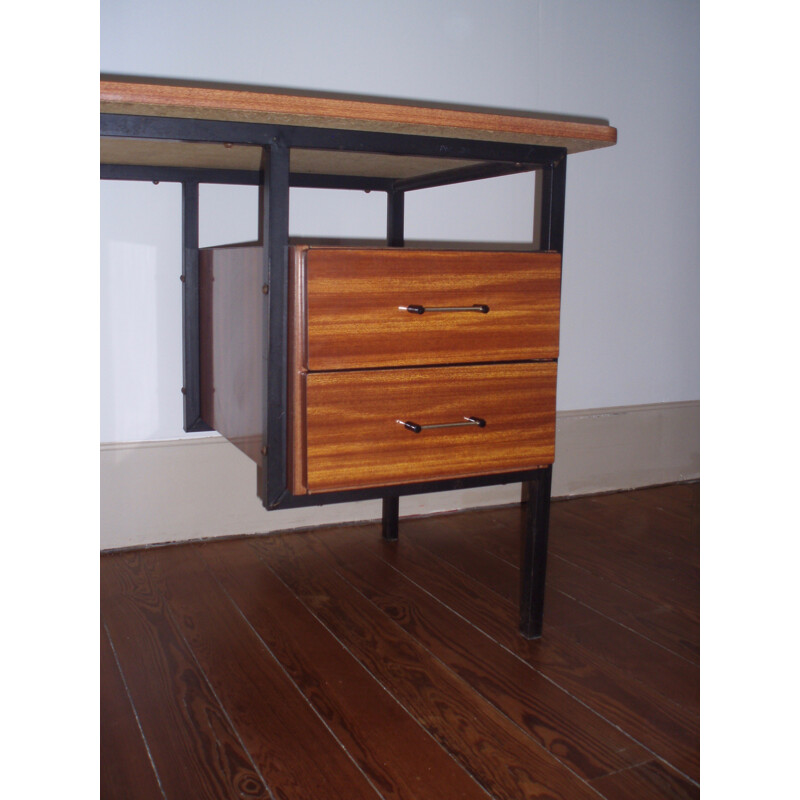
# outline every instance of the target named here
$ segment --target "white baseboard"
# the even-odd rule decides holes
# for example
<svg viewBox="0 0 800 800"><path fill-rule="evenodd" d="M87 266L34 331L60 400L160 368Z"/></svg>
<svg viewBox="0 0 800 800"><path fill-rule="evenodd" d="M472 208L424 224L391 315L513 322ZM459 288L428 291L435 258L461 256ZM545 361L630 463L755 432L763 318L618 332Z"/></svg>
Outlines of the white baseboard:
<svg viewBox="0 0 800 800"><path fill-rule="evenodd" d="M337 523L380 519L381 506L378 500L266 512L256 496L256 464L219 436L200 438L101 445L101 550L202 538L266 532ZM686 402L562 412L557 415L556 459L553 477L553 497L558 497L626 489L699 478L699 401ZM401 497L400 515L421 515L481 506L507 504L520 500L519 484Z"/></svg>
<svg viewBox="0 0 800 800"><path fill-rule="evenodd" d="M700 401L669 403L562 412L557 413L556 440L556 456L553 474L553 496L562 497L627 489L697 479L700 473Z"/></svg>

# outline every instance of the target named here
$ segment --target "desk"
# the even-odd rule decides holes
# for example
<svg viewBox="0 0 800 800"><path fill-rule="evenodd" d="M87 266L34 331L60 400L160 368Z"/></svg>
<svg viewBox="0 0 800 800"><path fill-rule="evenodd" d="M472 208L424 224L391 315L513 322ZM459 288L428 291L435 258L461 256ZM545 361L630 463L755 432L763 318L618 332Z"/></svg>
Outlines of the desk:
<svg viewBox="0 0 800 800"><path fill-rule="evenodd" d="M101 178L180 182L183 193L184 428L188 431L219 430L258 464L258 492L267 510L378 497L383 499L383 536L392 542L398 538L398 498L402 495L521 481L527 494L519 629L528 637L541 636L555 420L555 390L567 155L615 144L616 129L604 125L545 119L534 116L216 87L101 80ZM527 253L399 250L404 244L404 196L409 191L535 170L542 174L537 216L538 239ZM289 187L333 188L387 193L387 247L344 249L289 244ZM200 251L198 244L198 184L219 183L260 186L259 241L254 245ZM383 410L384 398L396 398L396 407Z"/></svg>

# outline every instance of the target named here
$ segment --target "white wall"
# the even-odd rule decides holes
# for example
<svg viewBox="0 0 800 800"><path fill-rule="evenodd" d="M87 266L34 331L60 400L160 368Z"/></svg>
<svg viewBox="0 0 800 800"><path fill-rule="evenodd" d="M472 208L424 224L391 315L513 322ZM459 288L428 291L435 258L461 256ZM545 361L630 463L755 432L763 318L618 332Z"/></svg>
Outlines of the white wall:
<svg viewBox="0 0 800 800"><path fill-rule="evenodd" d="M699 4L691 0L411 0L401 3L378 0L245 0L224 4L214 0L101 0L101 69L104 74L189 79L519 110L605 119L620 130L618 146L569 157L554 492L568 494L695 477L699 474L697 432L699 388L698 71ZM231 446L182 432L180 281L180 190L176 185L101 182L101 441L107 443L101 454L101 546L108 547L374 518L380 513L376 502L267 514L255 499L255 467ZM412 193L406 199L407 239L530 242L532 233L533 175L522 175ZM291 235L381 237L386 233L384 194L292 190ZM252 187L201 187L201 246L254 239L258 196ZM400 513L424 513L514 500L518 487L404 498ZM154 447L146 442L189 438L207 440Z"/></svg>
<svg viewBox="0 0 800 800"><path fill-rule="evenodd" d="M687 0L504 0L311 1L249 0L221 4L215 0L103 0L101 7L101 70L105 73L232 82L607 118L620 131L617 147L573 156L569 160L558 408L566 410L690 400L699 398L698 55L698 3ZM101 183L102 394L101 440L117 442L181 437L180 285L179 190L173 185ZM417 192L406 201L408 238L527 241L531 226L530 176ZM292 191L291 234L383 235L384 223L382 194ZM256 231L255 190L214 188L202 191L202 245L252 238Z"/></svg>

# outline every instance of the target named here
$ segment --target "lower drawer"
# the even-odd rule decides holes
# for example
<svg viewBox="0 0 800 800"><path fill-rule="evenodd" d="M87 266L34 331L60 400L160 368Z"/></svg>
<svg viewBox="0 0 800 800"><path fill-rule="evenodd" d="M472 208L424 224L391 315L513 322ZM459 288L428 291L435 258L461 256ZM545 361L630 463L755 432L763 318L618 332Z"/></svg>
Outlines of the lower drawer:
<svg viewBox="0 0 800 800"><path fill-rule="evenodd" d="M554 460L556 362L312 373L302 376L304 408L295 408L295 424L302 426L295 437L294 491L310 493L508 472L550 464Z"/></svg>

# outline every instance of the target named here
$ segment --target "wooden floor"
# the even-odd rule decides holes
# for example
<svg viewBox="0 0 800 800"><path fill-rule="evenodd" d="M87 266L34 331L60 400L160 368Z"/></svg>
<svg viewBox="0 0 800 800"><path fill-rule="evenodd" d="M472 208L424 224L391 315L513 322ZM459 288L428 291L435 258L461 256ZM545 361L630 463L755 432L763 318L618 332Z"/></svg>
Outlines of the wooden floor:
<svg viewBox="0 0 800 800"><path fill-rule="evenodd" d="M520 518L519 508L489 509L401 522L400 543L383 543L377 524L118 552L102 556L101 643L101 781L103 798L265 798L299 800L548 798L638 800L699 797L699 485L695 483L553 503L544 638L532 643L516 633Z"/></svg>

